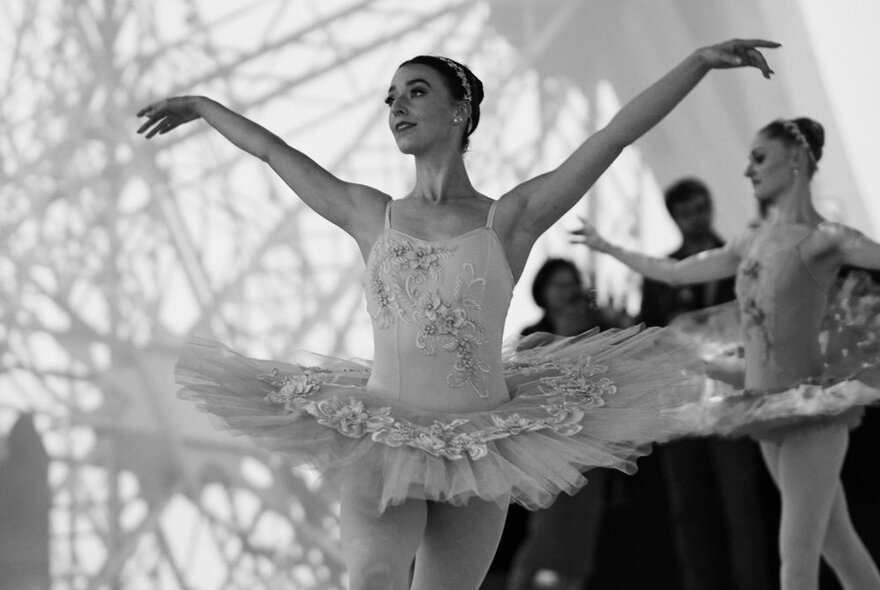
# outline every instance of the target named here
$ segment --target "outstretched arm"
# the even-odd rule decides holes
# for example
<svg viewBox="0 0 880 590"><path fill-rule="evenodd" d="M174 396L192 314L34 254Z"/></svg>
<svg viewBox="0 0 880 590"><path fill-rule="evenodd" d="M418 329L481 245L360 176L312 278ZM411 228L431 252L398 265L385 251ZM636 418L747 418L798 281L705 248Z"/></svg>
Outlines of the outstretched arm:
<svg viewBox="0 0 880 590"><path fill-rule="evenodd" d="M508 218L519 220L516 230L527 232L536 238L573 206L616 158L624 148L649 130L671 111L698 83L709 70L742 67L757 67L768 79L772 72L758 48L774 48L780 45L774 42L754 39L750 40L734 40L697 50L664 76L624 106L606 127L591 136L556 169L533 179L517 187L501 199L509 201L504 205L513 209Z"/></svg>
<svg viewBox="0 0 880 590"><path fill-rule="evenodd" d="M361 226L383 209L388 197L379 191L365 186L342 181L301 152L289 146L280 138L263 127L208 98L196 96L185 96L164 99L147 106L138 113L138 117L147 117L147 121L137 130L148 139L168 132L183 124L201 118L237 147L267 163L306 204L328 220L344 229L359 241L366 228Z"/></svg>
<svg viewBox="0 0 880 590"><path fill-rule="evenodd" d="M868 238L859 231L843 226L839 226L838 239L840 240L839 247L843 264L849 265L870 270L880 270L880 244Z"/></svg>
<svg viewBox="0 0 880 590"><path fill-rule="evenodd" d="M601 236L592 225L584 220L582 229L572 231L572 242L583 244L594 250L608 254L639 273L653 280L673 285L691 284L719 280L736 274L740 260L740 256L732 244L702 252L681 260L653 257L625 249L610 243Z"/></svg>

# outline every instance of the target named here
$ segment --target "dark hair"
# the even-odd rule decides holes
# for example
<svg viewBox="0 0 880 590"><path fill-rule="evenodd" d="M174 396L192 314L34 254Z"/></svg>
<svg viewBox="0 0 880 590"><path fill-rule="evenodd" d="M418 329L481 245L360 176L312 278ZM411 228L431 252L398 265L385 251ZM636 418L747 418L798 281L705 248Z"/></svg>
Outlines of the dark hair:
<svg viewBox="0 0 880 590"><path fill-rule="evenodd" d="M567 270L571 272L580 280L580 272L573 262L569 260L560 258L550 258L544 262L536 274L532 284L532 295L535 302L541 309L545 308L546 303L544 295L544 291L552 276L561 270Z"/></svg>
<svg viewBox="0 0 880 590"><path fill-rule="evenodd" d="M801 140L797 133L794 133L790 126L794 124L802 137L806 141L808 149L812 157L808 165L808 171L811 176L818 169L817 165L822 156L825 138L824 128L821 124L807 117L801 117L793 119L778 119L763 127L759 132L771 139L776 139L782 141L790 146L802 146Z"/></svg>
<svg viewBox="0 0 880 590"><path fill-rule="evenodd" d="M698 196L703 196L711 208L712 200L710 191L706 184L697 178L689 177L678 180L664 190L664 198L665 204L670 216L675 217L673 211L676 205L689 201Z"/></svg>
<svg viewBox="0 0 880 590"><path fill-rule="evenodd" d="M447 88L454 99L461 101L465 100L465 89L464 82L459 75L459 71L463 74L471 91L471 97L468 103L470 114L469 123L462 138L462 150L466 150L469 144L469 137L477 128L480 118L480 104L484 97L483 87L482 83L467 66L451 59L439 56L419 55L402 63L399 67L416 64L423 65L430 67L439 73L445 82Z"/></svg>

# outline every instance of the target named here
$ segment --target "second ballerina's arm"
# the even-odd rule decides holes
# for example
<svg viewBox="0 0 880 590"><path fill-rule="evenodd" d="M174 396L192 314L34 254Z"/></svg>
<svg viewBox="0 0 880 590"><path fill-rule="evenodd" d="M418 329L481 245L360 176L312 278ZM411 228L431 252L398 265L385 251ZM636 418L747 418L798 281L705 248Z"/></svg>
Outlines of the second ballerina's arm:
<svg viewBox="0 0 880 590"><path fill-rule="evenodd" d="M741 259L742 242L747 236L742 236L719 248L708 250L681 260L653 257L619 247L605 240L590 223L583 221L583 227L572 232L572 242L582 244L594 250L608 254L639 273L653 280L673 285L693 284L718 280L735 275Z"/></svg>
<svg viewBox="0 0 880 590"><path fill-rule="evenodd" d="M839 254L841 264L872 270L880 270L880 244L868 238L857 230L838 224L832 224L829 232L835 242L836 249Z"/></svg>

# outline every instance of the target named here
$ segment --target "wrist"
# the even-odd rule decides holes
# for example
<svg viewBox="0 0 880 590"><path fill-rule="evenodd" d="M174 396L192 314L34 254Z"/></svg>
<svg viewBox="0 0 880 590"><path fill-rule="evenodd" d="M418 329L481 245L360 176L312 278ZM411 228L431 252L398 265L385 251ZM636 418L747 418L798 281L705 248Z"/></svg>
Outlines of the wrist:
<svg viewBox="0 0 880 590"><path fill-rule="evenodd" d="M185 97L187 108L200 117L203 116L205 107L210 100L203 96L187 96Z"/></svg>
<svg viewBox="0 0 880 590"><path fill-rule="evenodd" d="M603 253L608 254L616 258L620 250L620 248L611 243L607 241L603 240L596 249Z"/></svg>
<svg viewBox="0 0 880 590"><path fill-rule="evenodd" d="M703 73L705 73L712 69L709 53L711 47L702 47L691 53L690 59L693 63L695 67L699 69Z"/></svg>

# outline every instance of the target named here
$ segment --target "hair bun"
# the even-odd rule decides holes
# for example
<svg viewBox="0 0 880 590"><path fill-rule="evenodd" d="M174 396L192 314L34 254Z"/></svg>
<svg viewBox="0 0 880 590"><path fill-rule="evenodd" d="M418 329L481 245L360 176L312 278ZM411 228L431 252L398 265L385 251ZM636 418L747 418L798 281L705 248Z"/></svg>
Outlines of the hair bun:
<svg viewBox="0 0 880 590"><path fill-rule="evenodd" d="M484 92L483 85L480 79L475 76L472 72L469 73L471 74L472 86L473 102L478 105L483 101L484 97Z"/></svg>
<svg viewBox="0 0 880 590"><path fill-rule="evenodd" d="M793 120L804 135L808 142L812 153L817 163L821 158L825 141L825 134L823 126L816 121L807 117L800 117Z"/></svg>

